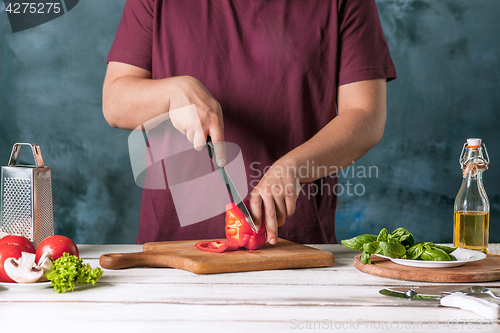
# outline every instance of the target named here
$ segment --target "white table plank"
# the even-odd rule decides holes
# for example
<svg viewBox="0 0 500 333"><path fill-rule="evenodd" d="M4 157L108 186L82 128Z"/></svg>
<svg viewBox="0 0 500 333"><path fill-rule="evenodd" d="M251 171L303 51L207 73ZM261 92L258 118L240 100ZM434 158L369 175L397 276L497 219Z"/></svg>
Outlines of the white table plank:
<svg viewBox="0 0 500 333"><path fill-rule="evenodd" d="M474 323L487 332L498 332L499 328L498 323L484 320L470 312L448 308L418 308L418 311L409 311L409 308L393 307L297 306L286 307L270 306L265 307L248 305L236 306L162 304L145 303L137 304L115 303L66 303L42 307L35 303L14 304L7 306L0 306L0 319L6 332L32 332L34 325L41 327L54 327L56 332L67 330L71 332L86 332L90 331L109 332L160 332L196 332L258 332L311 331L307 325L318 328L322 325L324 331L383 331L381 327L393 327L388 331L421 332L448 331L457 332L464 326L462 331L475 332L466 326ZM63 318L54 320L53 313L64 314ZM455 330L444 325L455 324Z"/></svg>

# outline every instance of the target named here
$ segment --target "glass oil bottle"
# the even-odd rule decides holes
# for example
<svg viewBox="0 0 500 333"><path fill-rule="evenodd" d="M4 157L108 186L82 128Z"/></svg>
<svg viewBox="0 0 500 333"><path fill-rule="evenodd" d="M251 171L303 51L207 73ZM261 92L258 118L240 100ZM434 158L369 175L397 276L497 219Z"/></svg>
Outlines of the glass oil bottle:
<svg viewBox="0 0 500 333"><path fill-rule="evenodd" d="M469 249L487 253L488 249L490 204L483 185L482 174L488 167L489 163L489 159L485 144L481 143L481 139L468 139L464 145L462 151L459 161L463 171L463 182L454 202L454 232L453 243L454 247Z"/></svg>

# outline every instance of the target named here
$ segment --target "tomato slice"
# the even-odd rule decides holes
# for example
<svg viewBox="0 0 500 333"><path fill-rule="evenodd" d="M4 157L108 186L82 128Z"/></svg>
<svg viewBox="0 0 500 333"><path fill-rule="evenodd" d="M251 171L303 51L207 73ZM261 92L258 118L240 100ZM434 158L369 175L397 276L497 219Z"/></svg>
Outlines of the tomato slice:
<svg viewBox="0 0 500 333"><path fill-rule="evenodd" d="M240 245L233 243L226 240L217 240L213 241L202 241L195 244L195 247L200 250L208 252L217 253L221 253L225 251L234 251L238 249Z"/></svg>

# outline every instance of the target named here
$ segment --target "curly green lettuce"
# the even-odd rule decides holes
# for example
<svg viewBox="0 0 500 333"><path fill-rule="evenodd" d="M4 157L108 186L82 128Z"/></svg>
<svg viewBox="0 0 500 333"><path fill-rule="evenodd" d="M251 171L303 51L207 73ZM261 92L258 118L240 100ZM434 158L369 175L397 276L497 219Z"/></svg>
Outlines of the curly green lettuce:
<svg viewBox="0 0 500 333"><path fill-rule="evenodd" d="M76 284L81 285L86 285L90 283L94 285L102 277L103 272L101 268L92 269L89 264L83 264L83 260L73 255L69 255L68 253L63 253L63 256L54 261L53 269L50 273L46 274L47 279L51 281L51 284L56 292L61 293L74 290Z"/></svg>

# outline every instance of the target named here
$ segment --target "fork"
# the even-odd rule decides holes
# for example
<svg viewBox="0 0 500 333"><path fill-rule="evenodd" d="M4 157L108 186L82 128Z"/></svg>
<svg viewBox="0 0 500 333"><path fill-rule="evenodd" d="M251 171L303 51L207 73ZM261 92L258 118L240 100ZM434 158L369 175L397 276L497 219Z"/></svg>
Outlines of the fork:
<svg viewBox="0 0 500 333"><path fill-rule="evenodd" d="M499 299L500 299L500 296L495 295L492 291L485 287L481 286L473 285L475 286L471 286L461 291L467 294L487 294L494 298Z"/></svg>

